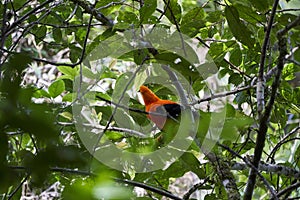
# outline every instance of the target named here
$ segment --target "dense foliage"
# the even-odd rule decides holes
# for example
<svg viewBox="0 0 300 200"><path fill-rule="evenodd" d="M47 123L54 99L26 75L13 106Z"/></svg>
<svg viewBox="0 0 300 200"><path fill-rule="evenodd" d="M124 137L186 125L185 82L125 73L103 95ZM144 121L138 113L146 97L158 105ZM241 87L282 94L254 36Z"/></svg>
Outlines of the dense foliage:
<svg viewBox="0 0 300 200"><path fill-rule="evenodd" d="M300 89L300 2L296 0L227 0L223 1L165 0L119 0L115 1L55 0L2 0L0 6L1 19L0 58L0 195L2 199L38 198L55 199L249 199L278 199L299 198L299 177ZM168 130L161 132L148 120L137 89L145 83L161 98L180 102L184 106L194 112L178 126L178 121ZM169 149L162 155L148 160L153 170L137 165L127 156L115 160L113 148L126 152L138 153L141 157L156 150ZM175 130L180 134L180 144L162 144L158 142L160 136ZM122 163L121 167L114 167L113 161ZM97 150L100 144L104 146L103 152ZM165 158L174 152L179 156ZM192 127L193 137L188 136ZM137 188L146 189L141 192Z"/></svg>

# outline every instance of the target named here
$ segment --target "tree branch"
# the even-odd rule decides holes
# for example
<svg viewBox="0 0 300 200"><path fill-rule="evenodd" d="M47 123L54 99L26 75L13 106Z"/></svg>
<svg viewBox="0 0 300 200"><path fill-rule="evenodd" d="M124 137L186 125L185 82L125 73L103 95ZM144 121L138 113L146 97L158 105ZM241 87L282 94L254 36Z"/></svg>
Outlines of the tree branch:
<svg viewBox="0 0 300 200"><path fill-rule="evenodd" d="M243 91L252 89L253 88L257 86L253 85L255 86L249 85L251 86L246 86L238 88L235 89L235 90L223 92L215 94L214 94L209 97L204 98L191 103L189 104L192 105L199 104L206 101L211 101L211 100L219 98L224 97L238 93Z"/></svg>
<svg viewBox="0 0 300 200"><path fill-rule="evenodd" d="M275 0L274 2L268 23L266 32L262 47L261 52L260 60L258 77L257 86L257 109L259 116L260 116L264 108L265 104L264 96L265 82L264 76L265 62L267 50L267 48L269 44L270 35L274 19L279 0Z"/></svg>
<svg viewBox="0 0 300 200"><path fill-rule="evenodd" d="M271 94L268 104L267 104L264 112L260 118L259 124L259 128L256 140L256 144L254 153L253 164L257 169L261 158L265 142L267 130L268 130L268 121L271 114L272 110L275 100L278 87L279 89L281 75L284 65L285 59L286 53L287 55L286 39L284 36L289 30L296 26L300 24L300 15L295 20L290 23L284 28L277 32L277 37L279 45L279 55L277 63L277 72L274 80L272 85ZM256 180L257 172L251 168L249 178L246 186L244 200L251 200L252 196L255 185ZM273 10L276 5L277 8L276 1L274 3Z"/></svg>
<svg viewBox="0 0 300 200"><path fill-rule="evenodd" d="M299 126L295 128L291 131L291 132L285 135L275 146L269 155L268 160L267 158L267 163L269 159L274 157L276 152L281 146L289 141L292 141L287 139L289 138L289 137L299 132L300 128L300 126Z"/></svg>
<svg viewBox="0 0 300 200"><path fill-rule="evenodd" d="M7 200L8 200L12 199L14 195L15 195L25 182L29 178L30 174L27 174L23 179L13 191L8 195Z"/></svg>
<svg viewBox="0 0 300 200"><path fill-rule="evenodd" d="M4 53L5 52L1 49L4 49L6 37L6 34L5 34L7 27L6 22L7 24L7 0L6 0L2 3L4 4L3 7L2 25L1 29L1 33L0 48L1 48L0 53L0 64L2 60L2 57ZM2 71L2 64L1 64L0 65L0 71ZM0 73L0 80L2 76L2 73Z"/></svg>
<svg viewBox="0 0 300 200"><path fill-rule="evenodd" d="M188 192L184 194L183 199L183 200L187 200L191 198L190 197L197 189L198 191L198 188L202 187L209 179L209 177L206 177L203 181L203 182L198 183L194 185L194 186L190 188Z"/></svg>
<svg viewBox="0 0 300 200"><path fill-rule="evenodd" d="M272 196L273 197L277 200L279 198L276 198L276 193L275 191L268 182L261 174L259 171L258 167L254 166L249 160L243 157L233 150L227 146L224 145L220 143L217 144L231 153L231 154L239 158L244 161L245 164L249 167L250 167L250 169L255 171L261 179L263 183L264 183L266 187L270 192Z"/></svg>
<svg viewBox="0 0 300 200"><path fill-rule="evenodd" d="M35 12L42 8L43 8L48 4L54 1L55 0L48 0L44 2L35 8L31 10L25 14L20 18L9 26L6 31L5 34L5 36L7 36L11 34L15 27L17 27L19 25L30 16L35 14Z"/></svg>
<svg viewBox="0 0 300 200"><path fill-rule="evenodd" d="M101 22L105 25L109 27L113 27L114 25L113 21L109 19L99 11L98 10L94 8L94 6L90 4L86 1L78 0L69 0L71 1L76 4L77 4L83 8L87 13L89 13L94 16L97 20Z"/></svg>
<svg viewBox="0 0 300 200"><path fill-rule="evenodd" d="M300 178L300 171L296 170L293 168L278 164L272 164L268 163L260 162L258 170L261 171L263 171L267 173L274 173L279 175L283 175L287 177L298 179ZM231 164L231 170L244 170L248 169L248 165L244 163L238 163L236 162Z"/></svg>
<svg viewBox="0 0 300 200"><path fill-rule="evenodd" d="M296 189L300 187L300 182L297 182L284 189L278 192L277 197L279 197Z"/></svg>
<svg viewBox="0 0 300 200"><path fill-rule="evenodd" d="M175 200L183 200L183 199L174 195L170 192L165 190L166 189L162 189L152 186L142 183L126 179L114 178L115 181L118 182L131 185L137 187L144 188L142 189L148 190L161 195L169 198Z"/></svg>
<svg viewBox="0 0 300 200"><path fill-rule="evenodd" d="M149 185L135 181L125 179L117 178L113 177L112 179L117 182L127 184L132 186L139 187L145 189L169 198L175 200L181 200L183 199L174 195L170 192L165 190L166 189L159 188ZM86 176L90 176L95 177L96 175L97 174L88 171L84 171L75 169L64 168L56 167L50 167L50 171L54 172L67 173L78 175ZM15 170L20 170L25 171L26 169L26 167L22 166L9 166L10 169Z"/></svg>

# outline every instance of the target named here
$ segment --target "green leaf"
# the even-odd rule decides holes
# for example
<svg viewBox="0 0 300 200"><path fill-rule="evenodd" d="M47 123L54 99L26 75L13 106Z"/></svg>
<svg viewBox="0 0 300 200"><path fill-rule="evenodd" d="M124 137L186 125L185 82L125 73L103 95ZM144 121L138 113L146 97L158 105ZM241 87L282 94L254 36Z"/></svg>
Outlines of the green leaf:
<svg viewBox="0 0 300 200"><path fill-rule="evenodd" d="M51 97L49 93L46 91L42 89L38 90L33 94L36 95L37 98L46 97L46 98L50 98Z"/></svg>
<svg viewBox="0 0 300 200"><path fill-rule="evenodd" d="M191 37L193 37L199 33L199 29L205 27L205 13L204 9L200 7L196 7L185 14L182 19L181 26L181 32Z"/></svg>
<svg viewBox="0 0 300 200"><path fill-rule="evenodd" d="M207 194L206 196L205 194L204 200L214 200L219 198L215 195L217 194Z"/></svg>
<svg viewBox="0 0 300 200"><path fill-rule="evenodd" d="M232 105L228 104L226 104L226 117L234 117L236 115L236 111L234 107Z"/></svg>
<svg viewBox="0 0 300 200"><path fill-rule="evenodd" d="M237 93L234 100L240 107L242 103L249 101L250 96L249 95L247 92L248 91L244 91Z"/></svg>
<svg viewBox="0 0 300 200"><path fill-rule="evenodd" d="M68 120L71 121L73 120L73 115L69 112L63 112L59 114L59 115Z"/></svg>
<svg viewBox="0 0 300 200"><path fill-rule="evenodd" d="M77 7L71 9L74 10L76 9L76 12L75 14L78 19L83 20L83 11L81 9L77 9L75 8ZM74 6L77 4L73 4Z"/></svg>
<svg viewBox="0 0 300 200"><path fill-rule="evenodd" d="M36 32L34 33L36 41L39 43L41 41L45 38L47 31L47 27L45 26L39 26L36 30Z"/></svg>
<svg viewBox="0 0 300 200"><path fill-rule="evenodd" d="M182 159L180 159L174 162L165 170L164 177L171 178L171 177L173 178L177 178L183 176L186 172L190 171L189 166L189 165L185 163Z"/></svg>
<svg viewBox="0 0 300 200"><path fill-rule="evenodd" d="M196 158L194 154L186 152L179 158L186 166L189 170L193 172L201 179L206 177L205 174L204 170L201 168L201 164L197 158Z"/></svg>
<svg viewBox="0 0 300 200"><path fill-rule="evenodd" d="M150 17L154 12L156 10L157 4L157 0L144 0L144 4L143 6L139 11L140 15L140 19L141 23L147 23Z"/></svg>
<svg viewBox="0 0 300 200"><path fill-rule="evenodd" d="M166 178L175 177L175 178L178 177L182 176L183 174L189 171L191 171L195 173L200 179L205 178L205 173L203 169L201 168L201 164L199 161L192 153L186 152L175 162L166 169L164 175Z"/></svg>
<svg viewBox="0 0 300 200"><path fill-rule="evenodd" d="M220 21L222 16L222 11L218 10L211 12L209 12L207 17L206 18L207 21L212 23Z"/></svg>
<svg viewBox="0 0 300 200"><path fill-rule="evenodd" d="M225 15L228 22L229 27L234 37L239 41L250 48L252 48L254 45L255 41L252 37L252 33L250 31L246 26L239 18L239 14L237 10L234 6L227 6L225 9Z"/></svg>
<svg viewBox="0 0 300 200"><path fill-rule="evenodd" d="M93 196L93 187L94 185L92 181L88 179L75 179L72 184L67 184L62 194L62 197L65 199L72 199L76 200L83 199L92 200L96 200L97 198Z"/></svg>
<svg viewBox="0 0 300 200"><path fill-rule="evenodd" d="M298 48L294 53L294 59L299 62L300 62L300 49Z"/></svg>
<svg viewBox="0 0 300 200"><path fill-rule="evenodd" d="M177 0L167 0L169 1L165 1L169 4L165 5L165 15L169 20L172 24L179 24L181 19L181 7L178 3Z"/></svg>
<svg viewBox="0 0 300 200"><path fill-rule="evenodd" d="M300 146L298 146L295 152L293 157L295 161L296 160L299 160L300 156ZM298 167L300 167L300 162L296 162Z"/></svg>
<svg viewBox="0 0 300 200"><path fill-rule="evenodd" d="M134 51L134 62L138 65L144 64L145 61L148 55L148 50L146 49L138 49Z"/></svg>
<svg viewBox="0 0 300 200"><path fill-rule="evenodd" d="M73 45L71 45L70 50L70 59L72 63L76 63L81 56L82 50L82 49Z"/></svg>
<svg viewBox="0 0 300 200"><path fill-rule="evenodd" d="M105 135L108 139L113 141L114 142L122 140L124 138L124 134L123 134L119 132L111 131L107 131L106 130Z"/></svg>
<svg viewBox="0 0 300 200"><path fill-rule="evenodd" d="M158 60L159 63L166 64L170 65L170 67L176 70L188 80L194 81L199 78L202 79L202 77L200 77L198 72L196 68L189 62L181 56L178 55L173 53L161 53L155 56L156 60ZM175 61L179 59L180 59L180 63Z"/></svg>
<svg viewBox="0 0 300 200"><path fill-rule="evenodd" d="M248 0L251 2L251 6L252 5L261 12L265 12L269 9L272 4L273 1L267 0Z"/></svg>
<svg viewBox="0 0 300 200"><path fill-rule="evenodd" d="M199 124L197 132L197 140L198 138L201 142L203 140L208 132L211 121L211 113L207 112L204 112L200 111L200 117Z"/></svg>
<svg viewBox="0 0 300 200"><path fill-rule="evenodd" d="M86 29L80 28L76 30L75 35L76 42L77 42L82 45L83 45L84 39L85 41L86 33Z"/></svg>
<svg viewBox="0 0 300 200"><path fill-rule="evenodd" d="M73 100L74 93L73 95L73 93L69 93L65 95L64 94L62 101L67 102L72 102Z"/></svg>
<svg viewBox="0 0 300 200"><path fill-rule="evenodd" d="M255 10L253 8L251 5L247 6L239 4L235 5L235 6L239 13L241 19L245 20L246 21L251 24L263 23L266 19L265 15L259 13Z"/></svg>
<svg viewBox="0 0 300 200"><path fill-rule="evenodd" d="M215 62L219 62L222 61L226 53L225 48L225 47L224 43L212 43L210 46L208 53L210 57L211 56L214 60Z"/></svg>
<svg viewBox="0 0 300 200"><path fill-rule="evenodd" d="M26 2L26 0L19 0L12 3L14 3L13 6L14 4L14 9L17 10L21 8Z"/></svg>
<svg viewBox="0 0 300 200"><path fill-rule="evenodd" d="M49 86L48 90L50 95L50 96L54 98L61 94L65 89L65 85L63 80L58 80L54 82Z"/></svg>
<svg viewBox="0 0 300 200"><path fill-rule="evenodd" d="M62 73L65 75L71 75L69 76L73 77L73 79L76 77L78 69L77 71L77 68L73 68L69 66L58 66L57 69Z"/></svg>
<svg viewBox="0 0 300 200"><path fill-rule="evenodd" d="M282 25L285 26L292 21L296 19L297 16L290 13L285 13L279 16L281 17L278 18L278 22Z"/></svg>
<svg viewBox="0 0 300 200"><path fill-rule="evenodd" d="M96 109L97 114L101 113L102 114L101 125L106 125L106 123L110 118L112 114L112 107L110 106L97 106Z"/></svg>
<svg viewBox="0 0 300 200"><path fill-rule="evenodd" d="M287 115L285 107L280 106L276 105L271 115L270 121L274 123L280 123L282 127L285 127L286 125L287 119Z"/></svg>
<svg viewBox="0 0 300 200"><path fill-rule="evenodd" d="M97 92L96 97L97 99L97 96L100 97L100 98L99 99L102 100L100 99L101 98L107 100L107 101L111 101L111 97L107 94L105 93Z"/></svg>
<svg viewBox="0 0 300 200"><path fill-rule="evenodd" d="M53 28L52 30L53 40L54 38L55 42L60 43L62 39L62 33L61 29L57 28Z"/></svg>
<svg viewBox="0 0 300 200"><path fill-rule="evenodd" d="M135 13L126 11L121 11L118 16L118 22L119 23L115 24L114 28L122 29L126 29L130 27L130 29L132 25L138 25L139 23L138 17Z"/></svg>
<svg viewBox="0 0 300 200"><path fill-rule="evenodd" d="M229 83L231 83L235 85L236 86L242 83L243 81L243 79L240 74L234 73L230 75L229 79Z"/></svg>
<svg viewBox="0 0 300 200"><path fill-rule="evenodd" d="M239 47L235 47L237 48L234 48L234 50L230 52L230 56L229 61L236 66L239 66L242 62L242 53Z"/></svg>
<svg viewBox="0 0 300 200"><path fill-rule="evenodd" d="M8 50L12 44L12 35L8 35L8 36L5 41L5 48L6 46Z"/></svg>
<svg viewBox="0 0 300 200"><path fill-rule="evenodd" d="M83 66L82 69L82 76L90 79L96 79L97 78L97 74L94 74L91 69L85 66Z"/></svg>
<svg viewBox="0 0 300 200"><path fill-rule="evenodd" d="M131 79L132 75L132 73L128 72L119 76L116 81L114 91L114 96L113 96L115 100L118 100L122 95L122 94L126 95L122 98L128 97L128 96L124 90L127 89L127 90L131 88L133 86L134 82L132 80L129 84L129 80ZM128 85L128 88L125 88L126 85Z"/></svg>

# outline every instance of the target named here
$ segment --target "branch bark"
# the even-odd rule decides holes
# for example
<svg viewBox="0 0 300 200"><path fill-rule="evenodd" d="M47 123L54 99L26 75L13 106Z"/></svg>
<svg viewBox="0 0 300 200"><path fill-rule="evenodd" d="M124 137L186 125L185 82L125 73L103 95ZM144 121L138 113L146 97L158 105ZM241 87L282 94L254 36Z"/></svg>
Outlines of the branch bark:
<svg viewBox="0 0 300 200"><path fill-rule="evenodd" d="M293 22L289 23L286 27L282 29L277 32L277 37L279 45L279 55L277 63L277 71L272 85L271 94L268 104L266 106L265 110L260 118L259 123L259 127L258 134L256 140L256 144L254 153L254 157L252 163L258 169L261 158L265 142L267 130L268 130L268 123L276 97L277 89L279 88L281 75L284 66L285 58L287 51L287 45L286 47L287 40L285 34L291 29L296 26L300 25L300 16L298 16ZM251 200L256 181L257 173L252 167L250 173L246 187L245 191L244 200ZM274 6L276 5L275 1Z"/></svg>
<svg viewBox="0 0 300 200"><path fill-rule="evenodd" d="M279 0L275 0L273 5L266 31L264 40L261 51L261 55L260 59L259 70L257 85L257 107L258 113L260 116L265 106L264 93L265 82L264 75L264 68L267 50L267 49L269 42L272 26L276 12L277 7L279 2Z"/></svg>
<svg viewBox="0 0 300 200"><path fill-rule="evenodd" d="M273 164L260 162L258 170L263 171L267 173L274 173L279 175L283 175L287 177L298 179L300 178L300 171L298 171L293 168L278 164ZM243 163L233 163L231 166L231 170L246 170L248 167L248 165Z"/></svg>
<svg viewBox="0 0 300 200"><path fill-rule="evenodd" d="M94 6L88 3L86 2L88 1L76 0L70 0L74 3L77 4L82 7L85 11L93 15L97 20L101 22L105 25L109 27L113 27L114 24L112 20L109 19L99 11L95 8L94 7Z"/></svg>

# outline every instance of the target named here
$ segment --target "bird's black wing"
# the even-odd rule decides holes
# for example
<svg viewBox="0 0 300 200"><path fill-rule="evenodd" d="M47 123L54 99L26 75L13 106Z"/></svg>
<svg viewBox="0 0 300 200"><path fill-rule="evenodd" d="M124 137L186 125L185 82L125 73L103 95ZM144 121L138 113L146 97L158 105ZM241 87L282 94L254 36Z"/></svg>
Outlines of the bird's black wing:
<svg viewBox="0 0 300 200"><path fill-rule="evenodd" d="M167 116L169 118L177 119L181 113L182 108L183 109L181 105L177 104L164 104L164 105L157 107L156 112L160 113Z"/></svg>

